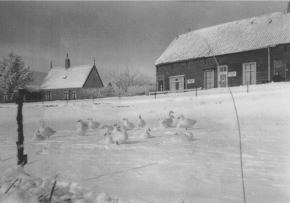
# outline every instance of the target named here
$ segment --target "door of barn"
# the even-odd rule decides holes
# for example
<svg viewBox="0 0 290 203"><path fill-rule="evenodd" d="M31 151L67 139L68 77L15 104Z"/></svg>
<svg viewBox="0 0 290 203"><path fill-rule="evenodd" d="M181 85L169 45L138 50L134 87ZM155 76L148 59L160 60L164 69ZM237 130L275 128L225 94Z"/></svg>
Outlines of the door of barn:
<svg viewBox="0 0 290 203"><path fill-rule="evenodd" d="M227 87L228 83L228 69L227 65L222 65L224 66L219 66L218 69L218 87Z"/></svg>
<svg viewBox="0 0 290 203"><path fill-rule="evenodd" d="M205 85L204 85L206 89L209 89L214 88L214 70L212 69L210 70L208 70L204 71L204 77Z"/></svg>
<svg viewBox="0 0 290 203"><path fill-rule="evenodd" d="M274 76L276 72L278 72L280 76L287 80L286 75L286 61L285 59L283 60L274 60Z"/></svg>

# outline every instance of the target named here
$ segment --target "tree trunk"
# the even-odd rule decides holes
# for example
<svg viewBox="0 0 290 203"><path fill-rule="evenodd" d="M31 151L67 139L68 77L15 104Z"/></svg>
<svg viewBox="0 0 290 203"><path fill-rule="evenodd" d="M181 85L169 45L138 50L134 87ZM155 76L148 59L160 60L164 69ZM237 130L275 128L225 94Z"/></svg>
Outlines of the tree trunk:
<svg viewBox="0 0 290 203"><path fill-rule="evenodd" d="M16 142L17 146L17 165L21 165L24 166L27 162L27 155L24 155L24 141L23 126L23 122L22 109L23 105L24 89L20 89L17 97L16 100L17 106L18 104L17 118L16 118L18 126L18 141Z"/></svg>

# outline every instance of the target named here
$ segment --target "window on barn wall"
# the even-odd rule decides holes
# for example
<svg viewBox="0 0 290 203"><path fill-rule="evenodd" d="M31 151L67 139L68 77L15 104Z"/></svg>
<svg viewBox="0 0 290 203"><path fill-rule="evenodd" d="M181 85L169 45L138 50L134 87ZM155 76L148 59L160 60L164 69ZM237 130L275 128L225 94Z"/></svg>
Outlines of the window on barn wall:
<svg viewBox="0 0 290 203"><path fill-rule="evenodd" d="M247 85L247 84L251 85L256 84L256 63L254 62L250 63L244 63L243 66L243 85Z"/></svg>
<svg viewBox="0 0 290 203"><path fill-rule="evenodd" d="M164 75L160 75L158 76L157 77L157 91L164 91Z"/></svg>
<svg viewBox="0 0 290 203"><path fill-rule="evenodd" d="M182 75L180 76L173 76L169 77L170 79L170 91L181 90L185 89L184 88L185 83L183 82L185 81L184 78L186 76Z"/></svg>
<svg viewBox="0 0 290 203"><path fill-rule="evenodd" d="M64 99L67 100L69 99L69 92L70 91L66 90L64 92Z"/></svg>
<svg viewBox="0 0 290 203"><path fill-rule="evenodd" d="M274 60L274 75L277 71L283 78L287 78L285 77L286 75L286 61L285 59L283 60Z"/></svg>
<svg viewBox="0 0 290 203"><path fill-rule="evenodd" d="M77 97L76 90L72 90L71 93L72 94L71 97L73 99L77 99Z"/></svg>
<svg viewBox="0 0 290 203"><path fill-rule="evenodd" d="M47 91L46 94L47 101L48 99L49 101L52 97L51 96L51 91Z"/></svg>

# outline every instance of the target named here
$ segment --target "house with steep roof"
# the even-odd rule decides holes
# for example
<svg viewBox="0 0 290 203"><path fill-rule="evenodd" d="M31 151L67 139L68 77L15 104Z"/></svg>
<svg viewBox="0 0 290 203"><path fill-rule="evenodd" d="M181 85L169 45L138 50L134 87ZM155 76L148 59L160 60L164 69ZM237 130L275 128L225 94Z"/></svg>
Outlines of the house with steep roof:
<svg viewBox="0 0 290 203"><path fill-rule="evenodd" d="M177 36L171 43L158 59L155 64L156 68L157 86L158 91L179 90L195 88L200 88L207 89L221 87L260 84L270 82L275 72L279 72L281 76L285 78L285 81L289 81L290 51L290 5L289 3L287 12L279 12L222 24L193 31Z"/></svg>
<svg viewBox="0 0 290 203"><path fill-rule="evenodd" d="M83 99L83 90L91 88L99 88L104 87L103 83L95 65L70 66L70 60L67 54L67 58L65 60L65 67L53 67L49 72L43 82L40 88L42 95L43 99L47 101L58 100L64 100Z"/></svg>

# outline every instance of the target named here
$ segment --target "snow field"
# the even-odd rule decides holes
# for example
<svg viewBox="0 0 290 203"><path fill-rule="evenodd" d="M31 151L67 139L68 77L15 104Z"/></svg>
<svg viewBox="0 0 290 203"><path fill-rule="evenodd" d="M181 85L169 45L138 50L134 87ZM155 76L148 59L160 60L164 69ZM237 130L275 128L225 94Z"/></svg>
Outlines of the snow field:
<svg viewBox="0 0 290 203"><path fill-rule="evenodd" d="M73 180L97 193L108 192L114 197L119 197L127 200L134 199L145 202L243 202L239 147L239 138L237 121L232 99L227 89L202 90L196 98L194 92L163 95L158 95L156 100L152 97L147 96L124 98L108 98L96 100L74 101L68 103L62 102L37 103L25 104L23 109L24 121L25 150L28 155L29 163L25 168L28 173L53 176L57 174L64 180ZM290 196L290 165L289 134L290 130L289 115L290 84L286 83L250 86L250 93L245 92L245 87L238 87L232 88L235 99L240 122L242 141L244 178L247 202L290 202ZM146 140L137 138L143 130L136 129L128 132L129 140L127 144L117 146L111 145L107 146L102 143L104 131L100 129L88 131L87 136L81 137L76 135L76 124L79 119L85 120L91 117L102 125L107 124L122 123L125 117L135 124L140 113L150 128L153 138ZM12 158L0 164L0 172L16 163L16 150L14 143L17 134L15 117L16 109L13 105L1 104L0 113L1 113L0 124L0 155L2 159ZM198 121L191 131L195 140L191 142L174 142L171 138L174 133L185 131L181 129L160 129L158 119L167 116L169 109L174 112L175 121L173 125L177 125L177 118L180 114ZM51 139L40 142L30 142L35 129L39 128L39 121L42 117L45 121L47 126L51 127L58 132Z"/></svg>

